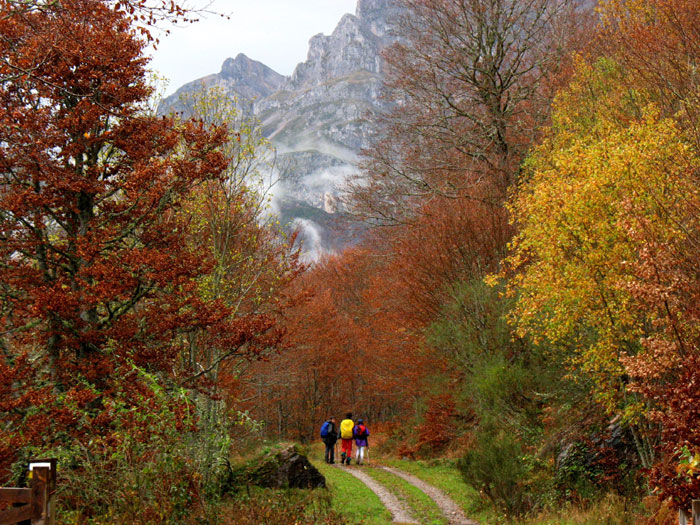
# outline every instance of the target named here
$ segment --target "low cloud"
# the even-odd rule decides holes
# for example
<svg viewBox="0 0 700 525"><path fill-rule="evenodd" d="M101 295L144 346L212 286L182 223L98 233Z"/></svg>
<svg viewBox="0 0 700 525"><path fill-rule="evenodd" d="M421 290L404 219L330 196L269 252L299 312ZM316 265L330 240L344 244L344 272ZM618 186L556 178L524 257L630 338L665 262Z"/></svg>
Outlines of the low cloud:
<svg viewBox="0 0 700 525"><path fill-rule="evenodd" d="M319 209L324 209L324 197L329 194L335 197L342 195L346 190L348 179L358 171L357 166L349 162L345 164L317 170L310 173L301 173L293 178L284 177L285 166L277 167L272 170L268 179L270 184L266 191L270 199L266 220L275 217L289 217L289 205L297 201ZM303 259L307 262L315 261L325 254L333 252L327 244L329 235L324 226L305 217L297 217L291 216L289 226L293 229L299 230L302 243ZM286 151L278 149L279 154ZM285 152L295 151L290 149Z"/></svg>
<svg viewBox="0 0 700 525"><path fill-rule="evenodd" d="M276 140L273 141L278 154L283 154L307 152L316 152L336 158L351 165L357 164L358 158L357 153L348 148L326 141L317 139L313 141L300 141L293 144L289 144Z"/></svg>
<svg viewBox="0 0 700 525"><path fill-rule="evenodd" d="M324 255L330 253L323 244L323 238L321 226L311 220L300 218L295 218L292 224L299 232L300 240L302 248L302 261L307 263L317 261Z"/></svg>

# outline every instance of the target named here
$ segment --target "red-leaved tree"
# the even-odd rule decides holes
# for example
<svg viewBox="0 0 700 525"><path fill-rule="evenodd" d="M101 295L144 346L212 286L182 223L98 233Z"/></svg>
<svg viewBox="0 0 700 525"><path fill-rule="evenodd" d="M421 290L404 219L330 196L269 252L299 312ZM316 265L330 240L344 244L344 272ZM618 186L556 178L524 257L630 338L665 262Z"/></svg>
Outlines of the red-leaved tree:
<svg viewBox="0 0 700 525"><path fill-rule="evenodd" d="M115 434L117 407L151 406L152 391L142 373L170 376L177 367L178 348L173 343L179 333L200 328L225 333L231 309L200 295L197 282L213 265L212 257L194 251L187 240L188 221L178 211L184 196L203 181L219 179L228 161L220 150L226 130L155 117L147 111L151 88L146 84L143 50L147 40L135 27L133 17L104 0L69 0L47 3L3 2L0 6L0 200L0 385L0 480L7 480L9 467L29 445L45 449L74 439L86 443L94 436L102 436L109 445L124 436ZM241 344L260 327L252 326L247 331L237 325L236 337L225 343Z"/></svg>

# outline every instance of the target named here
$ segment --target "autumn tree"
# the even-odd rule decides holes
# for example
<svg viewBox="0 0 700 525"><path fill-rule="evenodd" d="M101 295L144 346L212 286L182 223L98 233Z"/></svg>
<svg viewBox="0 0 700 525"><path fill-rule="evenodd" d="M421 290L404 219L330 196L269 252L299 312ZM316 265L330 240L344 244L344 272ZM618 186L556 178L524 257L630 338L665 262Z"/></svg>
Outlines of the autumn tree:
<svg viewBox="0 0 700 525"><path fill-rule="evenodd" d="M307 422L327 417L328 412L352 408L371 418L381 418L382 423L389 423L395 418L413 418L417 409L408 399L420 404L421 395L428 382L448 368L425 344L424 330L441 316L444 304L454 299L461 282L480 279L486 271L495 271L510 233L505 214L497 216L478 206L463 208L455 199L432 206L426 206L419 218L394 238L387 238L382 231L376 232L361 246L317 262L296 285L309 297L284 314L284 323L288 332L284 342L290 348L279 356L271 356L269 362L256 364L244 380L252 414L268 422L271 433L309 438L316 429Z"/></svg>
<svg viewBox="0 0 700 525"><path fill-rule="evenodd" d="M365 219L392 224L416 203L435 195L457 196L502 203L509 185L517 178L520 163L537 133L539 125L546 121L552 91L548 83L557 73L571 46L563 27L573 19L585 28L572 2L565 0L461 0L456 2L439 0L402 0L407 12L397 23L396 31L400 38L384 55L387 73L387 96L396 102L395 109L380 120L378 137L366 152L365 173L353 186L351 201L356 212Z"/></svg>
<svg viewBox="0 0 700 525"><path fill-rule="evenodd" d="M520 227L511 263L518 271L510 286L517 295L516 319L521 333L550 341L570 357L571 365L593 378L595 396L610 412L621 416L633 433L642 463L653 470L652 480L662 497L671 496L677 506L685 506L698 494L690 458L698 448L692 405L697 347L697 269L689 261L697 257L698 208L696 196L698 160L691 133L684 132L677 121L663 117L657 107L646 102L655 97L641 89L631 90L623 68L605 59L592 66L581 64L575 82L559 96L551 135L531 159L532 176L514 201L513 210Z"/></svg>
<svg viewBox="0 0 700 525"><path fill-rule="evenodd" d="M294 286L307 298L285 312L284 320L287 331L284 342L286 351L263 362L257 363L242 377L250 411L257 418L266 421L269 434L309 440L317 436L317 427L330 414L352 410L373 424L386 424L396 417L410 412L423 383L421 376L426 364L415 340L410 336L394 303L383 295L384 288L376 286L384 276L382 259L363 249L351 249L340 255L329 257L316 263Z"/></svg>
<svg viewBox="0 0 700 525"><path fill-rule="evenodd" d="M35 449L42 453L62 447L66 455L93 448L93 455L75 454L70 457L139 462L138 449L152 459L154 450L132 448L193 428L185 396L168 390L197 371L180 365L180 336L200 329L227 335L220 343L223 352L239 348L259 333L258 325L233 323L231 304L202 294L200 283L217 263L211 253L196 250L187 234L192 225L181 211L194 188L223 179L229 161L222 147L226 140L226 128L157 117L146 111L151 90L145 79L144 38L134 25L134 17L102 0L70 0L56 3L0 4L1 48L0 81L0 189L2 350L0 354L3 387L0 462L1 478L7 480L11 463ZM70 500L92 497L91 512L107 502L75 478ZM143 496L124 492L119 498L126 506ZM118 452L131 448L128 458ZM118 479L102 479L106 483L118 483ZM185 475L174 485L188 482Z"/></svg>
<svg viewBox="0 0 700 525"><path fill-rule="evenodd" d="M277 312L278 293L301 268L297 263L297 253L291 247L294 243L294 236L285 242L274 217L269 212L269 192L275 161L274 151L254 120L240 113L234 100L229 99L220 89L210 89L193 94L186 103L191 106L189 113L199 121L211 126L226 126L228 133L226 143L221 149L229 162L220 179L206 182L191 193L184 207L190 226L190 242L197 253L210 253L214 263L210 272L200 281L200 293L208 300L222 301L240 324L257 324L257 333L270 335L272 339L266 343L260 340L254 350L245 345L253 345L253 341L244 340L242 347L224 344L217 350L217 345L226 340L226 334L216 334L213 340L206 340L204 333L189 334L188 346L192 354L188 358L194 368L200 366L197 376L216 375L221 365L232 358L248 353L260 353L277 338L274 317ZM207 357L200 355L197 349L215 353ZM205 339L198 343L200 336Z"/></svg>
<svg viewBox="0 0 700 525"><path fill-rule="evenodd" d="M187 224L187 238L191 251L210 257L213 263L208 272L199 278L199 294L207 302L215 301L226 307L227 323L196 328L183 334L181 360L185 365L180 384L192 389L192 395L199 409L201 442L195 448L215 470L224 459L220 458L223 442L231 442L232 426L239 423L237 378L252 358L262 358L273 351L279 350L285 329L280 321L282 312L293 303L283 293L303 267L298 264L298 250L294 249L294 235L285 239L274 216L269 213L269 190L275 162L275 155L271 145L263 136L256 121L240 112L235 101L218 88L203 89L183 99L188 115L209 126L226 126L226 140L220 150L229 161L220 178L204 182L192 191L183 202L181 217ZM216 473L206 471L205 483Z"/></svg>
<svg viewBox="0 0 700 525"><path fill-rule="evenodd" d="M396 297L395 308L413 329L421 330L438 318L445 303L453 299L455 290L464 282L481 279L485 274L496 270L500 261L506 252L505 247L512 233L505 210L477 201L463 201L459 199L437 199L419 208L418 214L410 224L381 232L377 232L375 242L384 244L387 255L387 270L375 285L383 291L386 298Z"/></svg>
<svg viewBox="0 0 700 525"><path fill-rule="evenodd" d="M692 0L652 0L644 2L628 0L612 0L601 3L601 11L604 23L604 30L601 46L602 50L626 68L636 83L643 83L658 106L669 116L674 115L682 120L683 126L692 131L696 142L700 139L700 100L698 96L698 80L697 65L700 58L700 6Z"/></svg>

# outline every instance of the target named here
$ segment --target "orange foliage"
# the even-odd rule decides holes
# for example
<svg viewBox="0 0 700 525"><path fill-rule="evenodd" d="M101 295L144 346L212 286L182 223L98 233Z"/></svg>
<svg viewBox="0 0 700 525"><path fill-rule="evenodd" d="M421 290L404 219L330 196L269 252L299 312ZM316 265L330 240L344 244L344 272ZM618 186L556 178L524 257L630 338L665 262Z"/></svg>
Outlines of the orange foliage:
<svg viewBox="0 0 700 525"><path fill-rule="evenodd" d="M410 409L412 401L420 390L420 378L425 362L414 339L410 337L405 327L387 306L376 299L373 285L383 261L360 249L347 251L342 257L331 257L317 264L297 285L308 299L286 313L288 351L255 365L246 380L244 396L254 415L268 422L270 433L305 439L315 437L322 421L330 414L339 416L350 410L369 423L389 419Z"/></svg>
<svg viewBox="0 0 700 525"><path fill-rule="evenodd" d="M427 408L424 415L424 420L415 431L418 437L416 446L404 448L399 454L406 456L414 457L417 452L426 449L431 453L441 453L455 439L455 420L458 414L455 402L451 393L443 393L434 396L429 399Z"/></svg>
<svg viewBox="0 0 700 525"><path fill-rule="evenodd" d="M331 414L338 416L350 411L370 423L412 419L416 414L416 401L423 396L430 377L447 372L448 366L424 343L424 329L438 318L442 307L451 298L451 287L460 281L478 278L495 268L511 234L503 208L466 199L438 199L424 206L419 217L411 224L375 233L364 245L320 261L296 283L296 292L307 298L285 314L285 351L263 363L253 365L243 379L243 399L254 416L267 422L269 433L303 439L314 438L322 421ZM437 409L450 404L438 396L429 410L427 425L434 424L441 430L421 443L437 448L444 446L451 432L449 426L455 410Z"/></svg>
<svg viewBox="0 0 700 525"><path fill-rule="evenodd" d="M641 82L656 94L655 101L671 115L676 115L680 112L684 121L695 135L696 141L700 141L700 93L697 88L697 66L700 59L700 4L694 0L610 0L602 4L602 11L606 27L603 40L603 48L630 71L635 83Z"/></svg>
<svg viewBox="0 0 700 525"><path fill-rule="evenodd" d="M435 199L422 207L416 220L403 228L395 228L394 235L388 240L392 256L382 280L376 284L385 291L380 297L395 297L395 310L415 329L421 329L436 319L442 307L450 297L451 287L462 281L477 279L496 269L512 233L505 211L501 206L462 196L456 199Z"/></svg>

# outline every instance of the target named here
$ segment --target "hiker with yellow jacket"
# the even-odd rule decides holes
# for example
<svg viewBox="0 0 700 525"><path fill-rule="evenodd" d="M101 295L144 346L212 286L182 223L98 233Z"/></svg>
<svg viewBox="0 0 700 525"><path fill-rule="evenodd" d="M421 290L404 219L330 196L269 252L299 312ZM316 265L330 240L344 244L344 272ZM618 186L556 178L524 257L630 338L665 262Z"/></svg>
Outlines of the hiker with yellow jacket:
<svg viewBox="0 0 700 525"><path fill-rule="evenodd" d="M352 419L352 413L347 413L345 419L341 421L340 426L341 450L341 463L344 464L350 465L352 457L352 445L354 436L353 432L355 425L354 421Z"/></svg>

